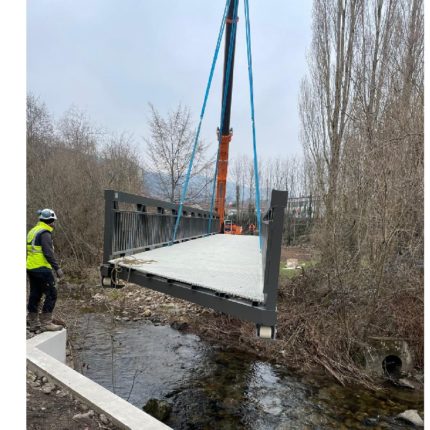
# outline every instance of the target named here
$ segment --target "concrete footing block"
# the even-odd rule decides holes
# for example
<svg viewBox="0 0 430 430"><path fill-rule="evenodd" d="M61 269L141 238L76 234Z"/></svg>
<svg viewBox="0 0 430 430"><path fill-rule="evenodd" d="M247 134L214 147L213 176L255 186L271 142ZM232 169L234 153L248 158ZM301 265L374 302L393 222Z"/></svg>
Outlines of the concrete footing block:
<svg viewBox="0 0 430 430"><path fill-rule="evenodd" d="M27 364L30 369L45 376L53 382L69 391L93 409L109 417L114 424L123 429L132 430L169 430L169 427L88 378L69 367L65 364L66 358L66 349L67 331L65 329L55 332L46 332L27 340Z"/></svg>

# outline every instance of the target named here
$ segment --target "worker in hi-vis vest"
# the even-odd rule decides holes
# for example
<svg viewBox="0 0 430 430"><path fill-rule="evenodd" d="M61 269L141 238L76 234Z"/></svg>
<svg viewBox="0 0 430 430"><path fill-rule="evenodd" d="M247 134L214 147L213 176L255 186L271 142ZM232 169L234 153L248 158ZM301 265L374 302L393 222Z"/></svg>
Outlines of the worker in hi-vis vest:
<svg viewBox="0 0 430 430"><path fill-rule="evenodd" d="M54 324L52 320L52 314L56 303L57 297L56 283L53 272L54 270L58 279L64 278L64 274L57 262L55 258L51 234L54 229L54 225L57 217L54 211L50 209L38 210L39 222L29 232L27 236L27 253L26 266L30 287L29 299L27 308L28 312L29 331L34 332L39 330L46 331L52 331L61 330L63 326ZM39 320L39 305L44 294L45 298Z"/></svg>

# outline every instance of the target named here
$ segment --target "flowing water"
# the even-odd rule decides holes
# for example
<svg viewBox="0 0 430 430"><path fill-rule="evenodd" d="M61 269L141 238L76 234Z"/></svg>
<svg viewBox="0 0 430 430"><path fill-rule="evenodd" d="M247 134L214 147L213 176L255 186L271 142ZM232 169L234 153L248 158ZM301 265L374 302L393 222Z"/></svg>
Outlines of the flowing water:
<svg viewBox="0 0 430 430"><path fill-rule="evenodd" d="M343 388L329 380L296 377L285 368L250 358L245 354L222 349L216 345L207 344L194 335L181 333L168 326L155 325L148 321L126 322L113 320L105 315L92 313L83 315L74 331L74 343L79 345L77 356L83 374L140 408L150 399L166 400L171 404L172 410L166 424L175 429L248 429L252 430L291 429L405 429L411 427L394 419L397 414L407 409L417 409L423 417L423 392L395 388L375 393L358 388Z"/></svg>

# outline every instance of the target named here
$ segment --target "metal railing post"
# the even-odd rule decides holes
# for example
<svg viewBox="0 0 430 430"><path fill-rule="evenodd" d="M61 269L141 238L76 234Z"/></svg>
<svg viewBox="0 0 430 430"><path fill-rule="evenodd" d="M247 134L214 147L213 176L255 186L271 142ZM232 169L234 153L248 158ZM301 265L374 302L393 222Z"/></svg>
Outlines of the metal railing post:
<svg viewBox="0 0 430 430"><path fill-rule="evenodd" d="M111 190L105 190L104 194L105 202L104 230L103 262L106 265L111 258L112 252L112 245L114 226L114 211L117 207L117 203L115 200L115 191Z"/></svg>
<svg viewBox="0 0 430 430"><path fill-rule="evenodd" d="M267 234L265 246L263 249L264 255L262 255L263 260L264 280L264 286L263 291L265 298L265 304L267 309L276 310L278 286L279 270L281 254L282 237L284 222L284 213L288 198L288 191L282 191L272 190L271 201L269 211L267 215L268 219L263 221L267 224Z"/></svg>

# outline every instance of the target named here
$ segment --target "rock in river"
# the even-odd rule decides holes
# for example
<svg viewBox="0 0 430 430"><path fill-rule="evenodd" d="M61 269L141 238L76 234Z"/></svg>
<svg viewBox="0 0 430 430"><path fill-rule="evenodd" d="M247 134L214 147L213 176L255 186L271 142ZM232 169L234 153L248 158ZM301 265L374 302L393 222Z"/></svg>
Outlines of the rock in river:
<svg viewBox="0 0 430 430"><path fill-rule="evenodd" d="M407 410L402 413L396 416L398 417L395 418L400 419L406 421L413 424L418 427L424 427L424 422L418 413L417 410Z"/></svg>
<svg viewBox="0 0 430 430"><path fill-rule="evenodd" d="M398 382L399 386L404 388L415 389L415 387L413 383L409 380L405 378L402 378L398 380Z"/></svg>
<svg viewBox="0 0 430 430"><path fill-rule="evenodd" d="M161 421L165 421L169 417L171 410L171 406L168 402L164 400L155 399L151 399L141 408L146 412L151 415L155 418Z"/></svg>

